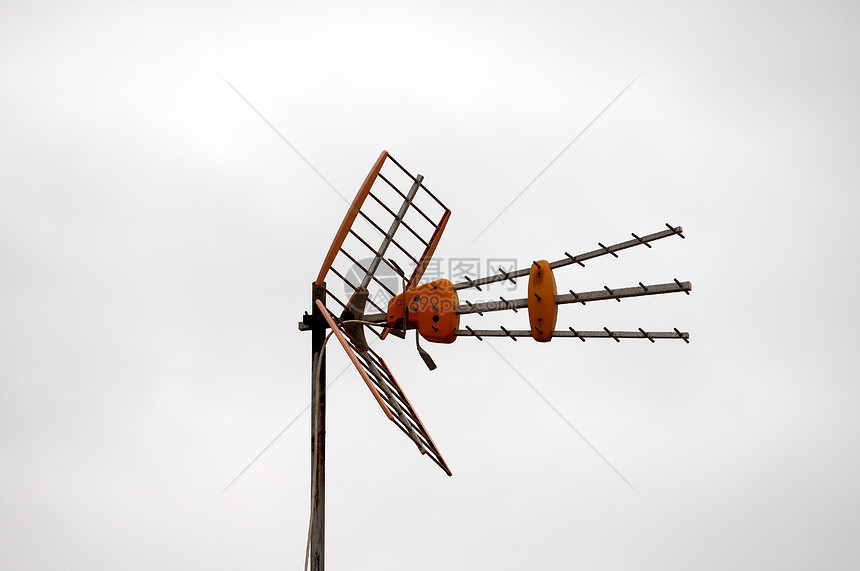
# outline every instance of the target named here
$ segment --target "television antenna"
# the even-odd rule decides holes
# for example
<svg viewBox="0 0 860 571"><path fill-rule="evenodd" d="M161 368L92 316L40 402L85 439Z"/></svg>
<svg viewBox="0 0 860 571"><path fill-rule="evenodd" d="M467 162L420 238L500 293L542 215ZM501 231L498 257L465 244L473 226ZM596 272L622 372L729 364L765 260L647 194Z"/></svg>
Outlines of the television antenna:
<svg viewBox="0 0 860 571"><path fill-rule="evenodd" d="M313 571L324 570L326 369L325 348L331 334L335 336L386 416L450 477L452 473L395 377L371 344L391 334L403 338L414 328L417 352L431 371L437 367L418 339L436 343L452 343L460 337L472 337L482 341L485 337L530 338L543 343L556 338L601 339L646 339L653 343L660 339L689 340L689 334L675 328L671 331L636 331L556 329L559 305L582 303L681 292L690 295L692 284L675 279L671 282L590 291L559 293L553 271L603 256L619 257L617 252L638 246L652 247L651 243L670 236L685 237L681 227L668 224L663 230L607 246L599 242L598 249L575 255L568 254L556 261L536 260L527 268L507 271L500 267L497 274L473 279L466 276L458 284L443 278L421 283L452 212L424 184L422 175L413 175L384 150L366 177L342 221L312 287L312 305L299 324L299 329L311 332L312 425L311 430L311 518L306 561ZM529 329L488 329L460 328L460 315L526 310ZM482 286L499 282L511 282L528 277L528 298L477 302L461 301L458 292L468 290L482 291ZM415 266L408 278L402 268ZM377 338L368 343L369 332Z"/></svg>

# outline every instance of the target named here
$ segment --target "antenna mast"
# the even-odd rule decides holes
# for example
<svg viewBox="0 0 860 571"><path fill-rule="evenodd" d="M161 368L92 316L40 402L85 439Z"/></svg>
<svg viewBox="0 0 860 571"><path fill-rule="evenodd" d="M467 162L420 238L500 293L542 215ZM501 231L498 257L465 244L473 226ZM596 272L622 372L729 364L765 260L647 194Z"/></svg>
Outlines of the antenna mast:
<svg viewBox="0 0 860 571"><path fill-rule="evenodd" d="M422 175L412 175L384 150L373 166L351 204L333 240L316 280L312 283L311 312L306 312L298 329L311 332L311 515L306 556L312 571L324 571L325 523L325 464L326 380L325 352L328 336L334 334L387 418L411 439L422 455L426 455L450 477L452 473L393 373L370 345L391 333L403 339L409 330L415 329L417 351L430 370L437 368L431 357L418 343L419 336L428 342L449 344L461 337L506 337L514 341L529 337L541 343L557 339L620 339L681 340L689 344L689 334L674 327L672 331L619 331L603 326L603 330L555 329L559 307L681 292L689 296L693 285L674 278L672 282L628 287L605 287L597 291L558 293L554 271L569 265L585 267L584 262L602 256L619 257L618 252L643 245L650 249L652 242L671 236L684 237L682 228L666 224L666 229L609 246L598 241L598 249L575 255L568 254L556 261L536 260L527 268L506 271L500 267L498 274L453 283L443 278L420 284L452 212L424 186ZM479 329L460 325L460 316L523 310L523 325L527 316L528 329ZM461 301L458 292L482 291L482 285L508 281L516 285L516 279L528 279L528 298ZM415 267L409 279L401 268ZM369 332L377 337L369 343L365 334Z"/></svg>

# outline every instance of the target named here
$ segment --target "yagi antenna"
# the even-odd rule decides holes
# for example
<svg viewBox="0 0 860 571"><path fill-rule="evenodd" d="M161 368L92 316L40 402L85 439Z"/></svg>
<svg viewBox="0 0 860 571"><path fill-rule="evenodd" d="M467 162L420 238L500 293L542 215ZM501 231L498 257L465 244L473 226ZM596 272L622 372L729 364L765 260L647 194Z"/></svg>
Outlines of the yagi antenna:
<svg viewBox="0 0 860 571"><path fill-rule="evenodd" d="M559 290L554 271L569 265L585 266L585 262L603 256L617 257L620 251L639 246L652 247L651 243L670 236L685 237L681 227L668 224L660 231L607 246L599 241L597 249L553 261L535 260L528 267L508 272L500 267L496 275L472 278L465 276L458 284L442 278L421 284L421 278L433 262L433 256L452 212L425 186L423 176L413 175L383 150L355 196L333 240L312 288L312 310L299 324L299 329L312 332L312 454L311 527L309 535L309 558L312 571L324 570L325 426L325 347L327 336L334 334L385 415L427 456L449 476L453 474L387 364L370 345L392 334L404 338L409 330L415 329L417 352L431 371L437 366L418 340L449 344L464 336L482 340L486 337L529 338L542 343L556 338L599 339L646 339L654 344L656 340L675 339L689 343L689 334L674 327L672 331L621 330L579 330L571 326L557 328L558 306L682 292L690 295L692 283L675 279L670 282L626 287L607 287L594 291ZM475 302L460 299L460 292L471 290L483 291L482 286L528 278L528 297ZM525 329L477 329L460 325L460 316L522 310ZM402 268L415 267L409 277Z"/></svg>

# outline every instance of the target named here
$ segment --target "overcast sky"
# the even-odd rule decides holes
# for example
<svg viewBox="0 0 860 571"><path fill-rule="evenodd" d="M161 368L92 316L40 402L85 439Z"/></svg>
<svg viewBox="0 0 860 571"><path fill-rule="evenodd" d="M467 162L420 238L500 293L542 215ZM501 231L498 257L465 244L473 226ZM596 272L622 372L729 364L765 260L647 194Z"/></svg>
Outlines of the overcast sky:
<svg viewBox="0 0 860 571"><path fill-rule="evenodd" d="M310 305L310 287L347 205L333 189L351 199L380 151L387 149L454 210L437 255L445 262L459 258L554 259L659 230L669 221L688 235L555 272L561 291L690 279L695 293L561 308L558 327L691 331L691 342L459 340L451 346L425 344L440 368L427 372L411 344L391 337L378 345L455 475L448 478L384 417L356 373L348 369L329 389L326 557L329 569L856 569L860 564L860 442L856 296L860 198L860 9L856 2L767 2L295 3L261 2L5 2L0 25L0 567L13 569L301 569L309 512L309 337L295 326ZM628 90L476 241L476 236L635 78ZM220 492L295 418L299 418L225 494ZM348 365L334 344L328 359L330 381ZM223 80L229 81L295 148L291 148ZM631 490L576 430L639 492ZM468 322L497 327L494 315Z"/></svg>

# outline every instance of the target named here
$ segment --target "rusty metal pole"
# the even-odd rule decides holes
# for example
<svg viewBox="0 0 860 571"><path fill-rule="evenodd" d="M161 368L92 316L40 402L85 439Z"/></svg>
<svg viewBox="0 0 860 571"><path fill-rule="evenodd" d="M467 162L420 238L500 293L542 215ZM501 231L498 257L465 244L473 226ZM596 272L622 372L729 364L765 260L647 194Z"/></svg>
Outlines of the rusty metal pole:
<svg viewBox="0 0 860 571"><path fill-rule="evenodd" d="M310 542L309 564L312 571L324 571L325 510L325 428L326 382L325 359L323 348L326 335L326 322L315 302L318 299L325 303L326 299L325 283L313 284L312 303L312 369L311 373L312 387L311 453L311 504L312 516Z"/></svg>

